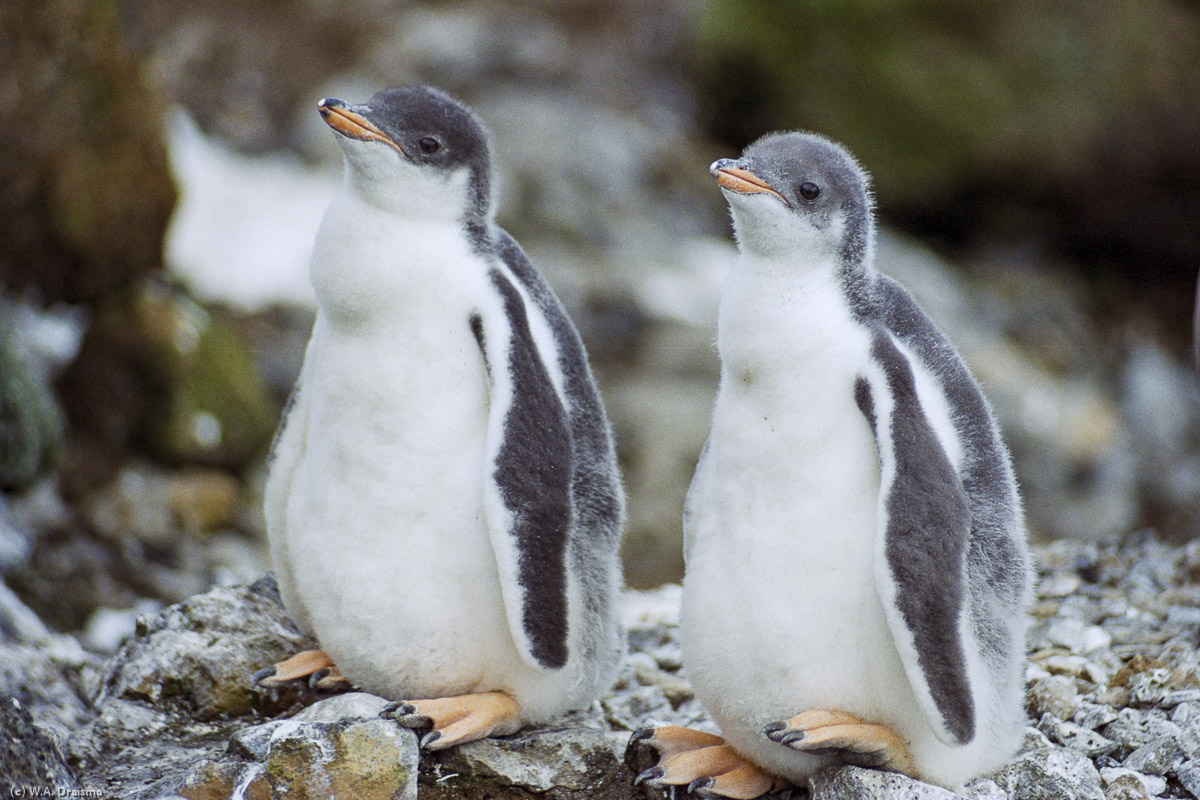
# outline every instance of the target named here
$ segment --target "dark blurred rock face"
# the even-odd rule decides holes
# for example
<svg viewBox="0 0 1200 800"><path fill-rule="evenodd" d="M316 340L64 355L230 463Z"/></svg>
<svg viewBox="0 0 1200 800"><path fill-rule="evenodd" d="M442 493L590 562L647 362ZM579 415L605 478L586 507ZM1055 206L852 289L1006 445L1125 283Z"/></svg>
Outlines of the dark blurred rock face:
<svg viewBox="0 0 1200 800"><path fill-rule="evenodd" d="M160 266L162 235L175 198L163 144L159 103L141 84L136 63L129 57L116 27L117 4L100 0L7 0L0 9L0 127L0 273L0 284L11 289L32 289L43 303L91 301Z"/></svg>
<svg viewBox="0 0 1200 800"><path fill-rule="evenodd" d="M142 66L128 48L118 2L78 0L17 0L0 6L0 27L8 33L0 43L0 213L0 287L38 302L85 304L90 321L78 356L56 380L70 431L62 484L73 498L110 480L131 452L145 453L166 462L238 467L262 454L277 414L247 350L225 326L185 298L149 281L162 267L163 238L176 195L164 144L163 102L143 80Z"/></svg>
<svg viewBox="0 0 1200 800"><path fill-rule="evenodd" d="M921 230L955 237L989 228L999 235L1026 240L1036 237L1074 253L1095 269L1121 269L1142 284L1164 279L1191 288L1200 259L1200 163L1195 148L1200 126L1200 6L1172 1L1067 3L1039 0L987 5L960 1L888 3L885 10L869 0L845 0L816 4L714 0L703 20L698 59L710 130L719 138L739 147L768 129L807 126L844 142L872 171L881 205Z"/></svg>

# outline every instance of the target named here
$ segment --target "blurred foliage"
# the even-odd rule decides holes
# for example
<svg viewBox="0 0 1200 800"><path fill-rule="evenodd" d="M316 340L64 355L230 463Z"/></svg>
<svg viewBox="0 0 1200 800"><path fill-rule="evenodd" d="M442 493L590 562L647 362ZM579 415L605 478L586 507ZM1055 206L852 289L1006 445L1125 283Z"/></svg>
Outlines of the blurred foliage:
<svg viewBox="0 0 1200 800"><path fill-rule="evenodd" d="M224 320L167 287L151 280L134 291L100 305L84 338L79 355L57 383L75 438L73 456L64 466L66 490L72 494L105 484L116 473L121 459L131 452L142 452L170 464L198 464L233 469L242 468L263 454L274 429L278 411L248 346Z"/></svg>
<svg viewBox="0 0 1200 800"><path fill-rule="evenodd" d="M875 189L881 205L891 216L947 234L991 228L1023 238L1040 236L1095 259L1121 260L1192 278L1200 256L1200 161L1195 148L1200 128L1200 7L1171 0L1071 2L1024 0L1008 3L977 3L966 0L711 0L697 26L697 69L710 132L736 149L769 130L800 127L816 130L846 144L876 176Z"/></svg>
<svg viewBox="0 0 1200 800"><path fill-rule="evenodd" d="M57 462L62 447L63 421L61 412L47 382L21 352L12 327L7 320L0 316L0 490L22 489L30 485ZM0 315L8 313L8 307L0 303Z"/></svg>

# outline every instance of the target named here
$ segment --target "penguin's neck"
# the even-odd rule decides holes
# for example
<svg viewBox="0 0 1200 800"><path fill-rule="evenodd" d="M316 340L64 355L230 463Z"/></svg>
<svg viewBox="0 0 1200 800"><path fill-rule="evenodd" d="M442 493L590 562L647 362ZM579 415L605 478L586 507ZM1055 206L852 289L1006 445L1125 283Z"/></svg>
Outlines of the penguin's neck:
<svg viewBox="0 0 1200 800"><path fill-rule="evenodd" d="M465 302L463 288L486 280L489 263L469 236L462 217L405 214L365 200L359 193L344 190L333 200L318 231L310 273L320 310L334 329L372 328L394 321L409 319L423 308L439 306L449 309Z"/></svg>
<svg viewBox="0 0 1200 800"><path fill-rule="evenodd" d="M759 374L794 369L798 360L824 358L826 353L835 353L847 345L858 347L858 342L847 342L862 328L854 323L850 302L840 276L840 263L833 253L806 258L793 252L787 256L767 256L749 252L741 255L728 277L722 294L718 330L718 345L724 371Z"/></svg>

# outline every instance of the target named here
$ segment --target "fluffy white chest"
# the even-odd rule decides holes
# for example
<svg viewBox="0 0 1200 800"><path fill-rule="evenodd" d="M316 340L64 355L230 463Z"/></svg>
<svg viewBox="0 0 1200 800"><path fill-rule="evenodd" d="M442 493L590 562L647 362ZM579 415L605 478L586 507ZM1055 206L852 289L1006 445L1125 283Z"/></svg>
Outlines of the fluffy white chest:
<svg viewBox="0 0 1200 800"><path fill-rule="evenodd" d="M760 741L760 727L810 708L872 709L879 694L898 690L890 676L902 677L875 589L873 573L878 510L879 468L873 433L854 400L855 381L868 365L870 341L867 331L854 323L838 285L823 271L780 280L797 265L749 263L744 257L727 283L722 299L719 340L723 372L708 449L689 498L689 549L682 624L686 663L698 693L734 745Z"/></svg>
<svg viewBox="0 0 1200 800"><path fill-rule="evenodd" d="M342 200L330 208L316 246L312 276L321 307L306 357L295 424L304 431L295 444L302 449L288 493L283 533L293 592L322 645L358 685L391 696L423 696L470 691L519 659L505 623L495 562L482 511L489 396L485 368L469 322L472 313L494 318L499 303L488 282L488 264L472 253L454 229L399 225L392 219L372 218L370 208Z"/></svg>

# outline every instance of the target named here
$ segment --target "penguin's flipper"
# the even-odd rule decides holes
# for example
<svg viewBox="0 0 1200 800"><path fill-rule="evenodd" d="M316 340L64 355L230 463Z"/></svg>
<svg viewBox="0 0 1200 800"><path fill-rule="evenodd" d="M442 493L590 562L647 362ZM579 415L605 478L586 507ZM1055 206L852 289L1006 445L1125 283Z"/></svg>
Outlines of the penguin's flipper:
<svg viewBox="0 0 1200 800"><path fill-rule="evenodd" d="M769 724L762 733L771 740L795 750L815 754L833 754L843 762L858 766L896 771L910 775L914 774L914 765L906 744L895 732L885 726L866 723L854 716L841 711L809 710L786 721Z"/></svg>
<svg viewBox="0 0 1200 800"><path fill-rule="evenodd" d="M306 677L312 688L328 689L349 686L349 681L340 672L331 658L322 650L305 650L294 655L284 661L258 671L251 679L254 684L266 686L277 686Z"/></svg>
<svg viewBox="0 0 1200 800"><path fill-rule="evenodd" d="M969 599L966 578L966 552L972 524L969 502L961 481L925 406L933 407L934 400L919 398L917 368L888 331L880 327L874 331L871 355L877 370L858 379L854 397L874 431L880 464L879 532L875 578L894 642L915 695L939 740L952 747L970 742L976 734L976 710L964 639Z"/></svg>
<svg viewBox="0 0 1200 800"><path fill-rule="evenodd" d="M472 315L470 324L485 361L490 384L490 404L487 439L489 455L485 488L485 514L498 569L510 631L525 661L539 670L562 669L569 659L566 542L572 522L571 486L573 462L572 442L567 411L548 371L556 368L554 352L541 353L525 301L513 281L495 268L489 275L502 303L503 319L496 313Z"/></svg>
<svg viewBox="0 0 1200 800"><path fill-rule="evenodd" d="M657 788L686 785L690 792L701 797L719 797L751 800L775 788L778 779L735 752L720 736L679 726L640 729L631 736L630 746L640 742L656 751L659 757L658 763L639 774L635 783L646 783Z"/></svg>
<svg viewBox="0 0 1200 800"><path fill-rule="evenodd" d="M508 694L500 691L489 692L432 699L405 701L389 704L382 712L406 727L415 729L432 728L420 739L420 747L427 750L439 750L490 736L500 736L515 733L522 725L520 705Z"/></svg>

